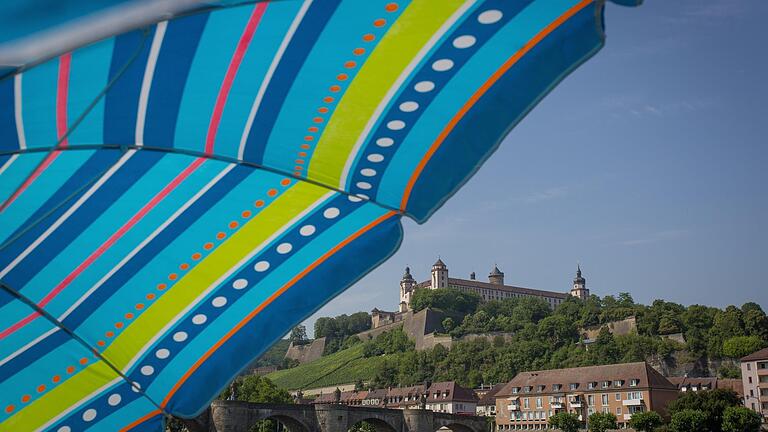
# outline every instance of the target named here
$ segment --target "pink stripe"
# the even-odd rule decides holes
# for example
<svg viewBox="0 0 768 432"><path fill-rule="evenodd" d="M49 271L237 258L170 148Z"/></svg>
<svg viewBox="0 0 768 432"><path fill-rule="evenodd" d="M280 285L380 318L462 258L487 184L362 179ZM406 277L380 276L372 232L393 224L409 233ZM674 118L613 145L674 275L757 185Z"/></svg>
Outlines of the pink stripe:
<svg viewBox="0 0 768 432"><path fill-rule="evenodd" d="M134 226L148 213L201 165L206 159L201 157L196 159L179 174L147 203L135 214L119 229L111 235L109 239L103 243L69 274L51 291L37 304L41 308L46 306L53 299L75 279ZM41 315L35 312L6 329L0 332L0 340L13 333Z"/></svg>
<svg viewBox="0 0 768 432"><path fill-rule="evenodd" d="M235 77L257 27L267 7L267 3L259 3L254 9L242 34L227 70L226 74L219 91L212 116L210 121L206 139L205 154L212 154L215 140L224 107Z"/></svg>
<svg viewBox="0 0 768 432"><path fill-rule="evenodd" d="M65 147L69 144L65 136L68 128L67 115L68 88L71 65L71 53L66 53L59 57L59 62L56 101L56 119L57 139L61 140L60 147ZM2 212L22 194L58 156L60 152L52 151L46 157L25 180L4 203L0 207L0 212Z"/></svg>

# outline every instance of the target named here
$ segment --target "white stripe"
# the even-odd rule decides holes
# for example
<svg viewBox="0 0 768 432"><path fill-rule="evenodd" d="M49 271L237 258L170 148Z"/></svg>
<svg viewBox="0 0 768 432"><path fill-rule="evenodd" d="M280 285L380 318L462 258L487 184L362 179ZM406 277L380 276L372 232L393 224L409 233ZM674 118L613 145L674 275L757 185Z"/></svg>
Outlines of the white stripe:
<svg viewBox="0 0 768 432"><path fill-rule="evenodd" d="M0 175L2 175L5 170L18 158L19 154L13 154L0 168Z"/></svg>
<svg viewBox="0 0 768 432"><path fill-rule="evenodd" d="M391 100L397 93L400 88L423 59L450 29L466 12L470 8L475 4L477 0L467 0L462 6L457 9L455 13L448 18L438 30L422 48L404 70L390 88L376 109L358 138L350 153L341 176L339 186L342 190L346 190L347 177L359 151Z"/></svg>
<svg viewBox="0 0 768 432"><path fill-rule="evenodd" d="M125 257L71 306L71 307L58 317L58 321L62 321L66 318L84 301L96 290L102 285L150 242L182 214L204 194L217 183L229 172L237 165L235 164L229 164L200 190L166 220ZM51 334L55 333L59 328L55 327L0 361L1 366L24 352Z"/></svg>
<svg viewBox="0 0 768 432"><path fill-rule="evenodd" d="M157 60L164 36L167 25L167 21L162 21L157 24L151 46L146 66L139 98L135 135L135 144L138 146L144 146L144 130L148 100Z"/></svg>
<svg viewBox="0 0 768 432"><path fill-rule="evenodd" d="M76 403L70 406L59 414L51 419L43 425L33 430L36 432L45 430L63 418L64 418L74 411L78 409L93 398L104 392L104 391L120 382L127 382L123 377L118 377L110 381L85 397ZM115 408L118 409L123 408L120 406Z"/></svg>
<svg viewBox="0 0 768 432"><path fill-rule="evenodd" d="M324 195L284 225L271 236L255 248L242 259L208 287L192 302L164 326L131 360L121 371L128 376L128 372L136 362L140 360L143 355L147 351L192 309L205 299L209 293L222 284L234 273L247 264L250 260L273 242L277 238L300 221L306 216L333 196L338 193L334 191L330 191Z"/></svg>
<svg viewBox="0 0 768 432"><path fill-rule="evenodd" d="M253 104L242 135L237 156L238 160L242 160L247 139L253 124L255 116L258 111L266 90L277 67L280 62L283 55L296 30L313 0L305 0L289 28L280 45L272 61L268 70L263 79Z"/></svg>
<svg viewBox="0 0 768 432"><path fill-rule="evenodd" d="M15 120L19 145L19 149L22 150L26 149L26 140L22 112L22 86L23 74L17 74L14 78L14 102Z"/></svg>
<svg viewBox="0 0 768 432"><path fill-rule="evenodd" d="M125 163L129 159L134 155L137 150L129 150L120 158L118 162L114 165L82 196L41 235L20 254L7 266L0 272L0 278L2 278L24 259L52 233L62 224L88 199Z"/></svg>

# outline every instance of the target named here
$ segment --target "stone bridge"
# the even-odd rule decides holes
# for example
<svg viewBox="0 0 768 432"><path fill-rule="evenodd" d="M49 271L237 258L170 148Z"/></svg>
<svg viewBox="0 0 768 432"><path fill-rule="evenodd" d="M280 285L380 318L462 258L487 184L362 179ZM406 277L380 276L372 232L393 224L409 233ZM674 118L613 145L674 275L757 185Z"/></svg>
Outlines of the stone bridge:
<svg viewBox="0 0 768 432"><path fill-rule="evenodd" d="M211 432L248 432L259 420L272 419L284 425L287 432L346 432L357 423L365 421L373 425L377 432L433 432L443 428L456 432L486 432L490 430L484 417L440 413L427 410L402 410L332 404L315 405L259 404L235 401L214 401L207 413L193 421L185 421L191 430Z"/></svg>

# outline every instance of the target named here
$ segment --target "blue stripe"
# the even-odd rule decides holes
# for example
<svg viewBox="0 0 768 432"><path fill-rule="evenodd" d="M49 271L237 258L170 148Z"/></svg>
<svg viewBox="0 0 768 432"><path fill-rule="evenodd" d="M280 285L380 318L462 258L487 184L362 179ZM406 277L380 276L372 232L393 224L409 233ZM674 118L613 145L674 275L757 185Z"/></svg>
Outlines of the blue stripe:
<svg viewBox="0 0 768 432"><path fill-rule="evenodd" d="M173 147L176 125L180 106L190 68L208 18L208 13L201 13L174 20L168 23L157 62L148 102L144 136L144 142L147 146L164 147Z"/></svg>
<svg viewBox="0 0 768 432"><path fill-rule="evenodd" d="M122 192L128 189L166 154L163 152L140 152L132 157L77 210L56 230L31 253L3 278L11 286L22 287L40 271L41 263L48 263L54 258L89 226L92 221L96 219L122 196ZM10 247L0 251L0 267L4 267L37 238L30 235L26 235Z"/></svg>
<svg viewBox="0 0 768 432"><path fill-rule="evenodd" d="M151 45L152 33L145 36L142 31L134 31L117 36L114 46L109 74L110 81L136 56L120 77L113 85L105 97L104 130L104 144L133 144L135 140L135 129L139 98L142 83ZM136 55L138 49L142 50Z"/></svg>
<svg viewBox="0 0 768 432"><path fill-rule="evenodd" d="M484 94L455 127L429 161L415 184L409 199L407 211L420 223L424 221L451 196L482 164L494 151L509 131L558 83L574 69L594 54L603 44L601 33L596 27L595 9L589 5L567 21L543 40L522 58ZM466 144L489 143L484 146ZM446 171L444 166L450 166L452 170Z"/></svg>
<svg viewBox="0 0 768 432"><path fill-rule="evenodd" d="M243 156L243 160L258 164L262 164L267 142L284 101L299 72L320 34L340 3L340 0L326 0L322 2L314 2L306 12L274 73L262 99L261 104L252 124L246 143Z"/></svg>
<svg viewBox="0 0 768 432"><path fill-rule="evenodd" d="M14 107L14 78L10 78L0 81L0 151L15 150L19 149L19 143L16 131L16 127Z"/></svg>

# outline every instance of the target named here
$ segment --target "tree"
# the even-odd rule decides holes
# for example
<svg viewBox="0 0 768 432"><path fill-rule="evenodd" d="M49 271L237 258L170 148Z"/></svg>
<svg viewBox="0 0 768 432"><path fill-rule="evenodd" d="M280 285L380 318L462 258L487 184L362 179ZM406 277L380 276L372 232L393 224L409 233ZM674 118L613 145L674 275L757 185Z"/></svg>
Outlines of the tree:
<svg viewBox="0 0 768 432"><path fill-rule="evenodd" d="M764 344L760 336L737 336L727 339L723 344L723 354L728 357L735 358L740 358L757 351L763 348Z"/></svg>
<svg viewBox="0 0 768 432"><path fill-rule="evenodd" d="M451 317L447 317L442 321L442 325L445 332L448 333L455 327L455 323L453 319Z"/></svg>
<svg viewBox="0 0 768 432"><path fill-rule="evenodd" d="M578 432L581 426L581 423L578 418L577 414L561 412L552 416L550 416L548 421L549 425L559 429L563 432Z"/></svg>
<svg viewBox="0 0 768 432"><path fill-rule="evenodd" d="M711 432L722 432L721 428L723 413L728 407L740 406L741 402L740 398L733 390L727 389L716 389L712 390L693 392L687 392L683 395L668 405L668 409L672 416L683 411L697 411L704 415L704 430Z"/></svg>
<svg viewBox="0 0 768 432"><path fill-rule="evenodd" d="M590 432L604 432L610 429L617 429L617 419L615 415L611 413L607 413L595 412L588 417L588 424Z"/></svg>
<svg viewBox="0 0 768 432"><path fill-rule="evenodd" d="M307 336L306 327L303 325L299 325L294 327L291 332L289 337L289 341L296 345L304 344L307 340Z"/></svg>
<svg viewBox="0 0 768 432"><path fill-rule="evenodd" d="M288 404L293 403L293 399L288 392L278 387L267 378L262 376L254 375L249 375L236 381L235 392L235 399L241 401L260 403L273 403Z"/></svg>
<svg viewBox="0 0 768 432"><path fill-rule="evenodd" d="M637 412L632 415L629 422L629 426L641 432L653 432L655 429L663 424L663 419L657 412L651 411L646 411L642 412Z"/></svg>
<svg viewBox="0 0 768 432"><path fill-rule="evenodd" d="M703 411L686 409L676 413L671 417L670 426L671 432L681 432L706 431L707 417Z"/></svg>
<svg viewBox="0 0 768 432"><path fill-rule="evenodd" d="M730 407L724 410L722 428L723 432L759 432L761 425L761 418L759 414L745 407Z"/></svg>
<svg viewBox="0 0 768 432"><path fill-rule="evenodd" d="M433 308L464 315L474 313L481 301L481 297L477 294L472 292L467 292L452 288L441 288L439 289L421 289L415 291L411 300L411 307L416 312L428 308Z"/></svg>

